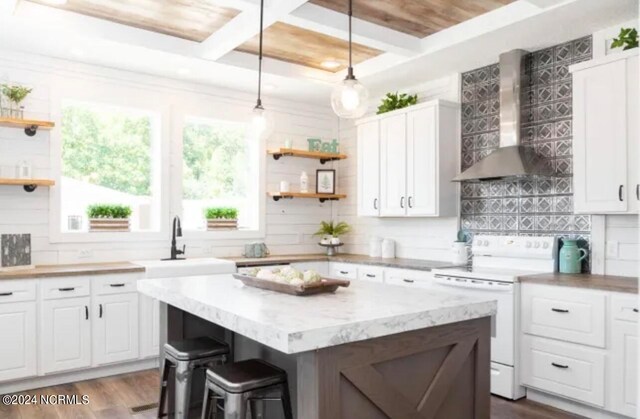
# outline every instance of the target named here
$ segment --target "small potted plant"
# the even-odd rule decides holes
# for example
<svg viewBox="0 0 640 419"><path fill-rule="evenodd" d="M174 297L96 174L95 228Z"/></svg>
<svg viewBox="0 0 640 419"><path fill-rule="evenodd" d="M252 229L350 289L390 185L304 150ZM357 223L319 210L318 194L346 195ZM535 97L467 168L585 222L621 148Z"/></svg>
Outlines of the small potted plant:
<svg viewBox="0 0 640 419"><path fill-rule="evenodd" d="M87 214L89 221L89 230L92 232L115 232L130 231L130 216L132 212L131 207L126 205L112 204L95 204L89 206L87 209Z"/></svg>
<svg viewBox="0 0 640 419"><path fill-rule="evenodd" d="M319 230L313 235L322 237L320 243L320 245L327 247L327 254L331 256L336 253L334 247L340 246L342 243L339 236L349 233L351 231L351 227L345 222L334 223L333 221L327 222L322 220Z"/></svg>
<svg viewBox="0 0 640 419"><path fill-rule="evenodd" d="M382 99L382 103L378 106L377 115L414 105L416 104L418 99L417 95L409 95L405 93L400 94L398 92L394 93L387 93L385 97Z"/></svg>
<svg viewBox="0 0 640 419"><path fill-rule="evenodd" d="M204 215L207 221L207 231L237 229L238 227L238 209L231 207L209 207L204 209Z"/></svg>
<svg viewBox="0 0 640 419"><path fill-rule="evenodd" d="M24 87L25 86L3 84L1 87L2 96L6 97L9 102L10 107L6 109L2 108L2 116L7 116L18 119L23 119L23 107L19 104L31 93L32 89Z"/></svg>

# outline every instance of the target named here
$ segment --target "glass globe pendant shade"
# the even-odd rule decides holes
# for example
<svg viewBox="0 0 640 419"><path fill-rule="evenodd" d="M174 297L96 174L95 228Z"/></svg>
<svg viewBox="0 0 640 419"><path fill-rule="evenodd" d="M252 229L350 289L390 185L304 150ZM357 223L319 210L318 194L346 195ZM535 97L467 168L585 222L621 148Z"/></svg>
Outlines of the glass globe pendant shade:
<svg viewBox="0 0 640 419"><path fill-rule="evenodd" d="M368 105L368 99L369 95L367 89L356 79L349 76L335 87L331 96L331 102L333 110L341 118L349 119L360 118L366 113Z"/></svg>
<svg viewBox="0 0 640 419"><path fill-rule="evenodd" d="M270 113L265 110L259 102L253 109L250 115L250 130L252 137L259 138L268 138L272 133L274 129L274 124L271 117Z"/></svg>

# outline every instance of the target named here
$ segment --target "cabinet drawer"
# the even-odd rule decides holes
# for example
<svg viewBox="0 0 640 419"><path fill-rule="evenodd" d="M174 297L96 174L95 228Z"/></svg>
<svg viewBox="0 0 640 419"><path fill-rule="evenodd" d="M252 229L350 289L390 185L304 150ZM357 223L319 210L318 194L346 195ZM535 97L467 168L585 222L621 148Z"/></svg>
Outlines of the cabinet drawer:
<svg viewBox="0 0 640 419"><path fill-rule="evenodd" d="M401 285L409 287L424 288L430 288L433 284L433 276L430 272L413 270L401 269L387 268L385 271L385 283L396 285Z"/></svg>
<svg viewBox="0 0 640 419"><path fill-rule="evenodd" d="M576 400L599 406L604 406L605 354L595 349L591 349L572 344L564 343L531 336L524 336L522 350L522 384Z"/></svg>
<svg viewBox="0 0 640 419"><path fill-rule="evenodd" d="M372 266L358 266L358 280L365 280L375 282L384 282L384 272L383 268Z"/></svg>
<svg viewBox="0 0 640 419"><path fill-rule="evenodd" d="M43 300L89 296L90 294L90 285L91 277L87 276L79 276L75 277L70 277L55 279L45 279L40 281L41 297Z"/></svg>
<svg viewBox="0 0 640 419"><path fill-rule="evenodd" d="M522 320L523 332L530 334L599 347L605 348L605 320L606 296L604 292L578 290L573 288L527 284L523 284L522 291Z"/></svg>
<svg viewBox="0 0 640 419"><path fill-rule="evenodd" d="M337 263L330 263L330 276L334 278L347 279L352 280L356 280L358 277L358 269L357 265L353 264Z"/></svg>
<svg viewBox="0 0 640 419"><path fill-rule="evenodd" d="M614 319L637 322L640 317L639 311L640 307L640 304L636 295L612 295L612 315Z"/></svg>
<svg viewBox="0 0 640 419"><path fill-rule="evenodd" d="M92 281L92 289L94 295L104 295L128 293L133 292L137 292L136 283L139 276L134 274L129 275L103 275L95 277Z"/></svg>
<svg viewBox="0 0 640 419"><path fill-rule="evenodd" d="M32 301L36 299L36 288L37 280L7 280L5 281L0 281L0 304L5 303Z"/></svg>

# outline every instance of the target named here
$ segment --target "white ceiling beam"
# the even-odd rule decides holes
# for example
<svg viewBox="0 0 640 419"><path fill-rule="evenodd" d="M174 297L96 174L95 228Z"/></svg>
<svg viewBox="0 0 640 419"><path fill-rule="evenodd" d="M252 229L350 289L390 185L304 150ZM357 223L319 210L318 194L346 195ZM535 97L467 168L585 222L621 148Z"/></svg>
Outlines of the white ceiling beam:
<svg viewBox="0 0 640 419"><path fill-rule="evenodd" d="M353 17L353 42L387 52L405 56L413 56L421 52L420 39L410 35L359 19ZM303 5L281 19L283 22L348 41L348 15L313 4L308 3Z"/></svg>
<svg viewBox="0 0 640 419"><path fill-rule="evenodd" d="M241 13L216 32L200 44L200 57L211 60L216 60L233 50L259 33L259 20L260 12L259 7L252 10L247 10ZM267 28L287 15L300 6L309 0L271 0L266 2L264 14L264 28Z"/></svg>
<svg viewBox="0 0 640 419"><path fill-rule="evenodd" d="M0 0L0 16L9 16L13 14L15 10L18 3L18 0Z"/></svg>

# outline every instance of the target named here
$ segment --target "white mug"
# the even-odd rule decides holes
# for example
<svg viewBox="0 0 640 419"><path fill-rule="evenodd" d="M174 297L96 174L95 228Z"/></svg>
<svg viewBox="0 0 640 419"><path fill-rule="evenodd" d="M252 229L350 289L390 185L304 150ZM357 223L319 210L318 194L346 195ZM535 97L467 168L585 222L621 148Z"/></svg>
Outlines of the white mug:
<svg viewBox="0 0 640 419"><path fill-rule="evenodd" d="M293 141L290 139L288 139L284 141L284 148L289 149L293 148Z"/></svg>
<svg viewBox="0 0 640 419"><path fill-rule="evenodd" d="M463 265L468 263L468 248L466 242L454 242L452 248L452 263Z"/></svg>
<svg viewBox="0 0 640 419"><path fill-rule="evenodd" d="M290 182L288 181L284 181L284 180L280 182L280 192L290 192Z"/></svg>

